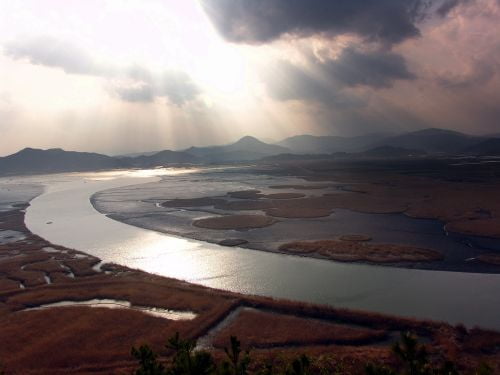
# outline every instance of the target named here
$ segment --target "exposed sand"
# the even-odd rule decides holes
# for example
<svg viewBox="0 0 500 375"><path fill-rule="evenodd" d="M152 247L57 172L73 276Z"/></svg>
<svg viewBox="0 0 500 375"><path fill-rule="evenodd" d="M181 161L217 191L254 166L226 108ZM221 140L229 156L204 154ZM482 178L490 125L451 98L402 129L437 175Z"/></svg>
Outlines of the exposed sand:
<svg viewBox="0 0 500 375"><path fill-rule="evenodd" d="M165 207L175 208L184 207L192 207L213 206L225 202L225 200L208 197L201 197L203 198L181 199L174 199L163 202L161 205Z"/></svg>
<svg viewBox="0 0 500 375"><path fill-rule="evenodd" d="M321 255L333 260L350 262L357 261L364 261L378 263L411 262L435 261L442 259L442 255L436 251L428 249L424 249L403 245L387 244L365 243L357 241L322 240L323 241L297 242L293 242L285 244L279 247L280 251L296 254L316 254Z"/></svg>

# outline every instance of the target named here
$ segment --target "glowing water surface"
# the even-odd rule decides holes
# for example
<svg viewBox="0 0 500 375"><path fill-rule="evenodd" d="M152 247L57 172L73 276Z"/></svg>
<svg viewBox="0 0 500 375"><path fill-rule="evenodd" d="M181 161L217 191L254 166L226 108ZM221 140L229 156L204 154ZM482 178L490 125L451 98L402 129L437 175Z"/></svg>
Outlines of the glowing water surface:
<svg viewBox="0 0 500 375"><path fill-rule="evenodd" d="M90 196L96 192L115 187L158 181L158 174L166 174L168 178L173 178L180 173L189 173L189 170L163 170L126 173L75 174L46 179L46 192L33 200L27 211L26 222L31 231L54 243L87 252L107 262L113 262L154 273L217 288L248 294L262 295L400 315L434 319L500 329L500 275L416 270L339 263L328 261L276 254L238 248L229 248L163 234L127 225L113 220L95 211L89 200Z"/></svg>

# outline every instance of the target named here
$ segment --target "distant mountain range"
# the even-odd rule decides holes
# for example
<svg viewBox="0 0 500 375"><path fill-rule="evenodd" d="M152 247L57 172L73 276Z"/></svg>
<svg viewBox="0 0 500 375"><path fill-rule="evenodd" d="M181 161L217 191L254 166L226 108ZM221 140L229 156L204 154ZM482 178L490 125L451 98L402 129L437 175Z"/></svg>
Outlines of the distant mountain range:
<svg viewBox="0 0 500 375"><path fill-rule="evenodd" d="M313 153L317 154L339 152L357 152L368 149L375 143L382 140L389 135L376 133L360 136L353 137L325 136L299 135L287 138L277 143L279 145L287 148L295 153L309 154Z"/></svg>
<svg viewBox="0 0 500 375"><path fill-rule="evenodd" d="M219 163L241 161L248 161L257 160L267 156L290 152L288 148L275 144L268 144L261 141L254 137L246 136L236 142L228 145L205 147L192 147L185 150L183 152L193 155L206 162Z"/></svg>
<svg viewBox="0 0 500 375"><path fill-rule="evenodd" d="M0 175L26 174L100 170L122 168L150 168L168 165L174 165L246 162L264 159L268 161L326 158L392 158L421 157L427 154L432 155L466 154L471 155L500 155L500 139L493 136L473 136L454 131L439 129L426 129L397 135L375 134L353 137L323 136L301 135L287 138L274 144L265 143L251 136L244 137L234 143L224 145L205 147L192 147L179 151L166 150L157 152L147 152L114 157L93 153L66 151L59 149L42 150L27 148L6 157L0 157Z"/></svg>

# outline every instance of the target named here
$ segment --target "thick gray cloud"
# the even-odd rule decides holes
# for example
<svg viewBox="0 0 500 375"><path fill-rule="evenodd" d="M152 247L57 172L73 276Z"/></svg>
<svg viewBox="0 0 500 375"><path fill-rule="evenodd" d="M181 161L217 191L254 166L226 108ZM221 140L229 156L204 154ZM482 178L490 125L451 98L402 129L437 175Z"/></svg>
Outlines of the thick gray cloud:
<svg viewBox="0 0 500 375"><path fill-rule="evenodd" d="M331 36L346 34L356 34L368 40L391 44L419 35L416 23L435 8L434 2L440 7L440 14L446 14L462 0L202 0L203 7L221 34L230 41L240 43L248 43L255 44L264 43L277 39L286 34L301 37L317 34L324 34Z"/></svg>
<svg viewBox="0 0 500 375"><path fill-rule="evenodd" d="M4 46L3 52L6 56L16 59L28 61L32 64L61 69L68 74L77 74L95 76L121 81L130 81L125 84L113 84L111 90L115 94L122 100L132 102L152 102L157 97L166 98L173 104L181 106L197 97L200 90L186 73L180 71L168 70L160 74L152 72L148 69L141 66L133 66L127 69L123 69L115 66L106 65L98 62L83 50L68 42L51 37L39 37L30 39L26 39L10 43Z"/></svg>
<svg viewBox="0 0 500 375"><path fill-rule="evenodd" d="M352 86L363 85L375 88L384 88L391 87L395 80L406 80L415 78L413 74L408 70L404 58L399 54L384 51L366 52L362 52L353 48L345 48L337 59L326 62L323 67L333 79L347 86Z"/></svg>
<svg viewBox="0 0 500 375"><path fill-rule="evenodd" d="M343 89L356 86L365 86L377 89L391 87L395 80L406 80L415 78L413 74L408 70L404 58L397 54L385 51L373 51L365 52L348 46L336 59L331 59L320 61L311 55L308 67L301 67L286 61L280 62L265 74L265 79L270 95L274 98L281 101L296 100L318 101L322 103L339 107L356 107L362 104L362 100L346 93Z"/></svg>

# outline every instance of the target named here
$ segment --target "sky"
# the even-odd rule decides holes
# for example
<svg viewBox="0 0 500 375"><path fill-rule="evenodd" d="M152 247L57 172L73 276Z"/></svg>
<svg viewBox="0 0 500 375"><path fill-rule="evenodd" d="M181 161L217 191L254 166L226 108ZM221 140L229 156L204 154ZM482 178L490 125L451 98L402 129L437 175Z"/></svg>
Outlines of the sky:
<svg viewBox="0 0 500 375"><path fill-rule="evenodd" d="M383 132L390 133L436 127L476 134L500 133L500 0L26 0L20 1L0 0L0 156L11 154L25 147L54 148L117 154L228 143L249 134L265 141L277 141L289 136L301 134L350 136Z"/></svg>

